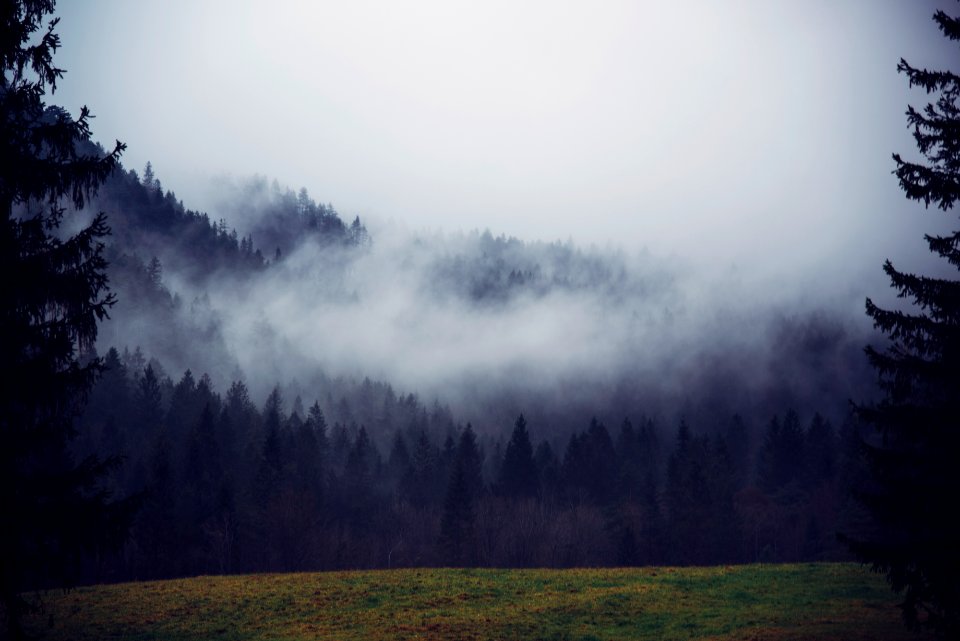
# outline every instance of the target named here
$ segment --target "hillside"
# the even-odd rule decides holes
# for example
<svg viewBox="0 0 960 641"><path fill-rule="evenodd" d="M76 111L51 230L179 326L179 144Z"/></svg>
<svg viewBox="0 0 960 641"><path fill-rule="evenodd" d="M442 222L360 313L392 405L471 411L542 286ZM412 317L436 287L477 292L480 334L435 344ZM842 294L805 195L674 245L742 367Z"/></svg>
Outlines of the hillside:
<svg viewBox="0 0 960 641"><path fill-rule="evenodd" d="M694 568L542 570L409 570L211 577L91 587L47 596L47 614L31 620L32 631L51 641L113 638L182 640L193 639L430 639L593 639L819 639L892 641L923 638L904 631L891 594L880 578L850 564L811 564ZM46 615L52 615L53 628L46 627Z"/></svg>
<svg viewBox="0 0 960 641"><path fill-rule="evenodd" d="M870 374L861 352L867 336L838 309L799 313L773 299L734 302L723 289L698 302L702 286L675 261L657 255L509 238L485 232L428 235L397 228L344 224L333 207L260 178L221 185L218 218L187 209L147 166L142 173L116 170L101 190L98 207L110 212L109 278L118 301L101 327L97 347L108 370L91 391L74 448L76 457L118 455L125 459L108 484L119 497L146 492L125 552L83 566L86 580L162 579L211 573L290 572L411 566L552 567L846 560L835 534L859 525L847 493L861 472L848 399L862 397ZM530 433L510 435L521 416ZM453 482L459 465L465 482Z"/></svg>

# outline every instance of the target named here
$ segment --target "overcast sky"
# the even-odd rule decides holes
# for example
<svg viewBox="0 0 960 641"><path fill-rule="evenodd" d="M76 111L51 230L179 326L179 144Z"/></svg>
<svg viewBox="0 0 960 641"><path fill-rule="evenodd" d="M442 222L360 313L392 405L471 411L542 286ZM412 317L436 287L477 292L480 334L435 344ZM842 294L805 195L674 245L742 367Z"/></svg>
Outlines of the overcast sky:
<svg viewBox="0 0 960 641"><path fill-rule="evenodd" d="M84 0L60 3L62 49L56 61L69 71L53 101L75 113L85 103L95 112L94 135L106 144L118 137L130 145L123 162L138 171L151 159L159 178L191 207L212 208L205 185L211 176L263 174L336 206L344 215L397 220L411 227L456 231L482 228L530 239L564 239L704 257L721 267L803 269L836 261L856 250L859 263L876 274L884 256L922 248L921 234L941 215L913 216L891 175L891 151L913 152L903 114L908 101L921 102L894 68L902 55L916 65L941 67L957 59L957 50L941 37L930 17L937 5L956 12L958 3L906 0L715 0L603 2L544 1L310 2Z"/></svg>

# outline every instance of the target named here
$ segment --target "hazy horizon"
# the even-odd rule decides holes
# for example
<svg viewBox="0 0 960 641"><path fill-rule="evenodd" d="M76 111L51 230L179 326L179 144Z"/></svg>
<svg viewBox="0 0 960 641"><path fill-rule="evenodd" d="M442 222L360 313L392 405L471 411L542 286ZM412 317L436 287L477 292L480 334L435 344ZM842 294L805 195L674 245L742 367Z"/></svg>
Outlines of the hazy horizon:
<svg viewBox="0 0 960 641"><path fill-rule="evenodd" d="M530 240L565 240L680 256L716 268L786 277L849 269L852 283L878 270L885 257L924 257L922 234L944 222L937 215L916 216L890 174L894 150L910 156L913 146L902 115L908 103L923 104L925 95L907 90L906 79L894 70L901 55L920 67L943 61L946 46L929 17L937 3L872 2L777 4L745 0L718 7L709 3L532 3L518 7L495 3L338 4L175 2L151 5L95 0L58 7L63 47L57 61L68 71L51 101L75 113L83 103L92 107L95 138L128 142L124 165L139 171L149 159L161 180L190 206L221 216L211 184L218 176L266 175L335 205L345 217L399 224L415 230L452 232L485 229Z"/></svg>

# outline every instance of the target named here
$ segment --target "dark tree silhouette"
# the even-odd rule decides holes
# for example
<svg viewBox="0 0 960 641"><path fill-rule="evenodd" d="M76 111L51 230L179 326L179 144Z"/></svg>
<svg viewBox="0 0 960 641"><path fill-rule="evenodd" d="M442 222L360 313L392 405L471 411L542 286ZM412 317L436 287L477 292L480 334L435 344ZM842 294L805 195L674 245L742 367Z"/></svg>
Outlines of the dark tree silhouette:
<svg viewBox="0 0 960 641"><path fill-rule="evenodd" d="M153 190L156 188L156 179L152 164L149 160L144 167L143 174L141 181L144 187Z"/></svg>
<svg viewBox="0 0 960 641"><path fill-rule="evenodd" d="M525 420L522 414L516 420L510 441L507 445L499 477L499 491L505 496L519 498L531 498L537 496L539 489L539 476L536 464L533 457L533 450Z"/></svg>
<svg viewBox="0 0 960 641"><path fill-rule="evenodd" d="M476 501L483 490L482 461L472 427L469 423L462 433L457 445L443 506L440 543L443 548L447 562L457 566L470 561L464 549L471 541Z"/></svg>
<svg viewBox="0 0 960 641"><path fill-rule="evenodd" d="M47 91L54 92L63 71L54 65L53 56L59 45L54 19L44 28L43 23L54 8L53 0L6 1L0 9L0 207L0 315L0 455L0 511L5 517L0 533L0 596L6 610L8 632L14 639L22 636L20 620L27 604L20 592L33 587L70 581L84 551L121 540L132 503L112 501L100 481L117 460L90 457L78 462L72 460L69 444L75 434L74 421L102 365L98 358L79 360L96 340L98 323L114 300L108 293L101 239L109 232L103 213L77 234L69 237L58 230L69 205L81 209L116 165L124 146L118 142L112 152L85 156L77 148L90 137L88 110L84 107L76 121L60 108L47 108L42 99Z"/></svg>
<svg viewBox="0 0 960 641"><path fill-rule="evenodd" d="M955 470L960 451L960 280L902 273L887 260L883 266L899 296L913 302L912 311L882 309L867 299L866 312L893 343L884 351L866 348L870 362L877 371L884 395L880 403L858 406L858 415L876 428L876 436L863 443L872 478L859 493L875 520L876 530L847 539L854 554L886 575L892 587L903 594L902 612L909 626L927 625L949 639L960 635L960 528L952 506L960 492L960 479ZM955 72L917 69L901 59L897 69L908 76L910 85L921 87L938 98L919 112L911 106L905 113L924 162L908 162L895 153L896 175L907 198L950 211L960 195L960 78ZM960 268L960 231L946 236L925 236L931 251L946 259L953 268ZM960 21L938 10L933 18L947 38L960 41Z"/></svg>
<svg viewBox="0 0 960 641"><path fill-rule="evenodd" d="M786 413L782 423L777 415L773 417L768 425L758 463L758 479L762 488L770 494L774 494L784 491L790 483L798 481L802 472L804 436L799 417L795 411L791 410Z"/></svg>
<svg viewBox="0 0 960 641"><path fill-rule="evenodd" d="M456 566L462 564L467 560L464 548L471 538L474 515L474 497L471 495L467 479L467 473L461 460L457 459L454 464L444 501L441 523L440 544L443 550L446 563Z"/></svg>

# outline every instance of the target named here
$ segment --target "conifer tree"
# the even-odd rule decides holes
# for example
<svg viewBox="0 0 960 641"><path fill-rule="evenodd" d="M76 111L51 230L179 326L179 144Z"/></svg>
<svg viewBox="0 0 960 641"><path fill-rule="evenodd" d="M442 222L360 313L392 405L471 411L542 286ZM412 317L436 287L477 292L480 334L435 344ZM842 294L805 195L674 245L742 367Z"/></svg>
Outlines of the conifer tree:
<svg viewBox="0 0 960 641"><path fill-rule="evenodd" d="M960 281L953 270L960 269L960 231L943 236L925 236L930 250L950 263L945 276L932 277L903 273L888 260L883 267L899 297L913 302L909 311L883 309L868 299L865 306L876 327L889 336L891 343L885 350L866 347L869 360L878 373L884 397L877 403L857 407L860 418L875 427L875 435L863 444L872 479L858 493L878 526L874 532L850 535L847 540L856 556L885 574L892 587L903 595L902 611L908 626L929 626L947 639L960 636L960 530L953 505L960 493L960 477L955 469L960 455ZM960 77L955 72L918 69L901 59L897 70L907 76L910 84L936 96L936 100L919 111L910 106L905 114L923 161L911 162L894 153L895 174L907 198L951 212L960 194ZM960 20L937 10L933 18L946 38L960 41Z"/></svg>
<svg viewBox="0 0 960 641"><path fill-rule="evenodd" d="M187 438L187 445L184 460L183 478L187 511L186 518L195 527L200 525L212 512L217 492L220 488L223 474L218 443L216 439L214 417L209 402L204 408L199 419L192 428Z"/></svg>
<svg viewBox="0 0 960 641"><path fill-rule="evenodd" d="M98 325L114 300L107 290L102 238L109 232L104 214L97 214L86 228L71 236L58 230L69 207L82 208L116 166L124 146L118 142L110 153L88 153L90 113L85 106L75 120L62 109L45 106L44 94L54 92L63 72L52 60L61 40L55 32L56 19L44 25L55 4L54 0L15 0L0 5L0 303L0 438L0 513L5 517L0 532L0 593L10 638L22 637L20 619L28 604L20 594L34 584L71 581L82 553L117 540L126 528L130 504L111 501L100 481L116 461L93 458L72 461L69 444L75 433L75 419L102 365L98 358L81 361L79 357L94 347Z"/></svg>
<svg viewBox="0 0 960 641"><path fill-rule="evenodd" d="M533 450L525 420L522 413L515 422L515 426L505 452L504 458L499 477L499 489L503 495L516 498L532 498L537 496L539 489L539 477L537 467L533 457Z"/></svg>
<svg viewBox="0 0 960 641"><path fill-rule="evenodd" d="M436 448L424 430L421 430L418 435L413 454L410 461L410 468L409 473L405 475L405 493L413 505L421 508L432 504L438 499L438 495L442 488L442 479L440 467L439 455Z"/></svg>
<svg viewBox="0 0 960 641"><path fill-rule="evenodd" d="M155 187L156 178L153 169L152 164L149 160L145 166L143 171L142 182L143 186L152 191Z"/></svg>

